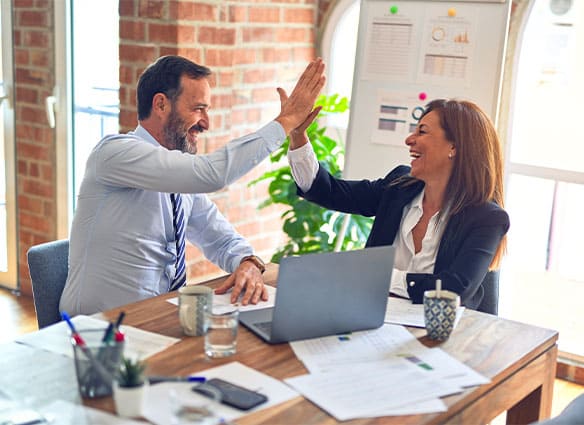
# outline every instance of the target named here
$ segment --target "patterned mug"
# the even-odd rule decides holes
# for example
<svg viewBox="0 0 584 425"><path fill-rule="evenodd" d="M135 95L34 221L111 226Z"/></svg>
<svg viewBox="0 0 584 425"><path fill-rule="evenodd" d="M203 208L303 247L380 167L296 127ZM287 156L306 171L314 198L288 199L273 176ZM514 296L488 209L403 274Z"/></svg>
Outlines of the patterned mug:
<svg viewBox="0 0 584 425"><path fill-rule="evenodd" d="M458 294L447 290L440 290L438 296L435 290L424 291L424 314L425 324L428 336L432 339L442 341L448 339L454 327L457 310L460 304L460 298Z"/></svg>

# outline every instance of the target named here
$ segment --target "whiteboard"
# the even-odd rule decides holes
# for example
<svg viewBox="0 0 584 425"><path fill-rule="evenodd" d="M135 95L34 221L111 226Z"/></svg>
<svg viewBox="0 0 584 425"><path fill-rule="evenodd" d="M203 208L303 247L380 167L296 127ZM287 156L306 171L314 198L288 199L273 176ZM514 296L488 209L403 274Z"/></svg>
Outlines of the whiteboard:
<svg viewBox="0 0 584 425"><path fill-rule="evenodd" d="M427 101L438 98L456 98L470 100L478 104L496 123L501 86L502 74L511 2L507 0L462 1L410 0L395 1L375 0L361 0L356 59L347 136L345 164L343 175L346 179L373 179L383 177L398 164L409 164L409 154L404 140L414 129Z"/></svg>

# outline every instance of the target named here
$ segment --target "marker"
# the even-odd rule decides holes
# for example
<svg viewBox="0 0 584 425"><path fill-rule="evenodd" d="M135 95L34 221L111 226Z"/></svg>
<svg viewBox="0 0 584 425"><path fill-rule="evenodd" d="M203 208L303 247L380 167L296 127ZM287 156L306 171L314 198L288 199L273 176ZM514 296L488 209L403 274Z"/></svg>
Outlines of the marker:
<svg viewBox="0 0 584 425"><path fill-rule="evenodd" d="M111 374L104 367L93 355L91 351L87 346L85 342L81 336L77 331L74 326L69 316L66 312L62 312L61 315L62 319L65 320L72 332L72 336L75 342L80 348L95 369L102 377L106 382L111 381L113 378Z"/></svg>
<svg viewBox="0 0 584 425"><path fill-rule="evenodd" d="M153 384L164 382L197 382L204 383L206 380L206 378L201 376L174 377L170 376L148 376L148 381Z"/></svg>
<svg viewBox="0 0 584 425"><path fill-rule="evenodd" d="M104 335L102 339L102 342L106 343L110 341L113 333L113 327L114 327L113 323L110 322L104 333Z"/></svg>
<svg viewBox="0 0 584 425"><path fill-rule="evenodd" d="M115 325L115 329L118 330L121 325L122 322L125 316L125 312L123 310L119 315L116 321Z"/></svg>

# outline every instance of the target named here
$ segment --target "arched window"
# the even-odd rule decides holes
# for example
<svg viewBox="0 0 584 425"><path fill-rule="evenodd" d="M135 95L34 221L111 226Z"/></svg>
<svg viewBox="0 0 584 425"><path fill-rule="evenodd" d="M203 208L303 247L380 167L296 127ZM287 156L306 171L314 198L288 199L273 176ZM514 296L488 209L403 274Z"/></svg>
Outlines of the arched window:
<svg viewBox="0 0 584 425"><path fill-rule="evenodd" d="M350 99L352 87L358 28L360 4L358 0L341 0L333 6L326 21L320 45L322 56L327 65L327 81L326 90L327 94L338 94ZM347 128L349 116L348 112L341 115L329 116L328 125L343 130Z"/></svg>

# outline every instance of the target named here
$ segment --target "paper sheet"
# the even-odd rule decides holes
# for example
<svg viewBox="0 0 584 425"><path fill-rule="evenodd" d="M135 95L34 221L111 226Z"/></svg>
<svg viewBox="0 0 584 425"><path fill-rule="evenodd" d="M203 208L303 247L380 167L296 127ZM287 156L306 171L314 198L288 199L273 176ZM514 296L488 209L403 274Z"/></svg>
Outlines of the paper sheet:
<svg viewBox="0 0 584 425"><path fill-rule="evenodd" d="M192 391L193 383L163 383L152 385L148 388L147 397L145 404L144 417L155 424L160 425L166 425L172 423L171 400L171 392L175 392L173 397L181 401L183 405L195 407L206 406L213 411L215 415L227 421L233 420L250 413L277 405L298 396L298 393L280 381L237 362L232 362L218 367L197 372L197 376L204 376L208 379L216 377L245 387L260 392L268 397L268 401L248 411L243 411L221 404L215 403L208 398Z"/></svg>
<svg viewBox="0 0 584 425"><path fill-rule="evenodd" d="M413 335L402 326L386 324L376 330L356 332L349 334L331 336L291 342L291 346L296 355L311 373L320 371L338 365L346 365L352 363L384 360L401 355L411 355L419 353L426 349Z"/></svg>
<svg viewBox="0 0 584 425"><path fill-rule="evenodd" d="M241 305L239 302L238 308L241 312L261 309L274 307L275 298L276 294L276 288L269 285L264 286L267 288L269 296L268 301L261 301L256 304ZM230 296L231 298L231 290L225 294L213 294L213 310L216 311L224 309L231 305ZM178 306L178 297L166 299L170 303ZM243 295L240 295L239 299L240 301Z"/></svg>
<svg viewBox="0 0 584 425"><path fill-rule="evenodd" d="M125 344L124 352L127 357L136 357L145 359L167 348L181 339L166 336L138 329L134 327L122 325L120 329L125 335L126 346ZM65 322L62 321L37 331L19 336L15 341L34 347L61 354L73 358L73 351L70 339L70 332L69 328ZM108 322L106 321L83 315L79 315L71 319L77 330L104 329L108 326Z"/></svg>
<svg viewBox="0 0 584 425"><path fill-rule="evenodd" d="M285 381L340 421L365 417L388 416L388 415L410 413L406 406L416 403L460 392L461 388L444 380L435 379L404 359L396 358L373 364L364 363L334 370L291 378ZM438 410L443 407L435 403Z"/></svg>
<svg viewBox="0 0 584 425"><path fill-rule="evenodd" d="M48 419L50 419L50 425L141 425L145 422L130 419L122 418L100 410L60 400L58 400L38 410Z"/></svg>
<svg viewBox="0 0 584 425"><path fill-rule="evenodd" d="M389 297L384 322L386 323L401 324L401 325L425 328L424 315L424 309L423 304L414 304L409 300L393 297ZM466 307L459 307L456 315L454 327L455 329L462 316Z"/></svg>

